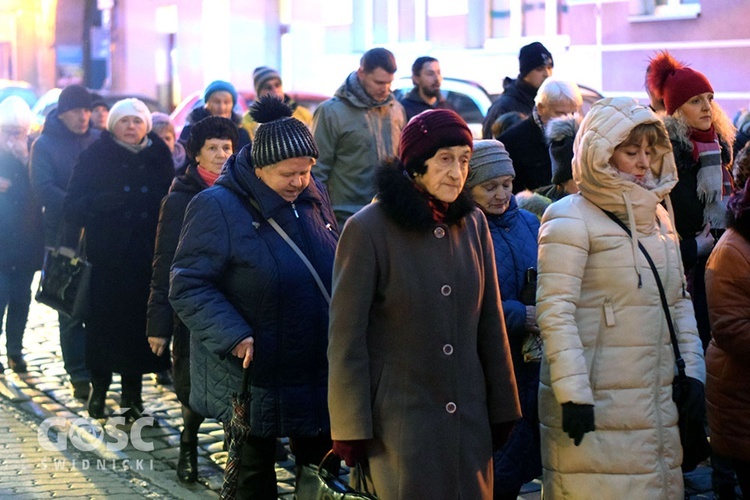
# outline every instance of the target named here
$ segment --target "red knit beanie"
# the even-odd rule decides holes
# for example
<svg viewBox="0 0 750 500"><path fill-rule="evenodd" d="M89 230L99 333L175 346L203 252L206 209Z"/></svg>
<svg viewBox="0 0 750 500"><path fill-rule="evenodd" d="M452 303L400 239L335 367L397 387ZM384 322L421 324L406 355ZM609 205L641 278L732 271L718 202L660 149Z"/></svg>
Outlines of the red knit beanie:
<svg viewBox="0 0 750 500"><path fill-rule="evenodd" d="M664 51L651 58L647 71L647 84L650 92L657 97L663 99L667 113L671 115L686 102L693 97L703 93L714 91L708 79L701 73L688 67L674 59L668 52Z"/></svg>
<svg viewBox="0 0 750 500"><path fill-rule="evenodd" d="M466 145L473 149L473 136L465 121L454 111L446 109L434 109L425 111L413 117L402 131L399 148L401 164L408 168L411 160L422 158L427 159L433 156L440 148Z"/></svg>

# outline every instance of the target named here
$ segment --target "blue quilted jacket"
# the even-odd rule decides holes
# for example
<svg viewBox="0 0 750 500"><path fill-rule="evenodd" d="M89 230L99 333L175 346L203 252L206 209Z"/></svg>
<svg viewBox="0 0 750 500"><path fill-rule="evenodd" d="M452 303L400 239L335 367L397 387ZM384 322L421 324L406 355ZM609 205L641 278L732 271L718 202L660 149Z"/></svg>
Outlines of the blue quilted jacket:
<svg viewBox="0 0 750 500"><path fill-rule="evenodd" d="M241 390L242 362L230 353L238 343L249 336L254 336L255 359L252 364L250 423L253 435L264 437L281 436L315 436L330 429L327 405L327 348L328 306L312 275L298 256L267 222L267 218L274 218L310 260L330 293L332 268L337 238L336 223L328 199L314 179L293 203L288 203L255 176L245 149L227 161L224 172L214 186L196 195L187 207L179 245L171 269L170 304L191 332L191 407L200 414L228 422L231 416L231 394ZM257 201L259 212L247 199Z"/></svg>
<svg viewBox="0 0 750 500"><path fill-rule="evenodd" d="M500 216L486 215L493 243L503 308L523 417L516 425L506 445L494 454L495 490L496 497L518 490L525 483L541 475L541 464L537 409L537 393L539 381L539 363L525 363L520 352L525 334L525 305L520 302L520 294L524 285L526 269L537 267L537 238L540 225L538 218L530 212L518 208L514 195L506 212Z"/></svg>

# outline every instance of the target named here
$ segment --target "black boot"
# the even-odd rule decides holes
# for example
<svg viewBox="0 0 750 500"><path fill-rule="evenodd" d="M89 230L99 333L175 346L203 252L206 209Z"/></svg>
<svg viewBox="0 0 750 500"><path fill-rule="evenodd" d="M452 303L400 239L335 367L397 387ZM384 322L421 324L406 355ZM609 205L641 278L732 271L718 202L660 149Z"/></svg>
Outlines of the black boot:
<svg viewBox="0 0 750 500"><path fill-rule="evenodd" d="M97 419L105 418L105 413L107 393L111 380L111 375L92 374L91 384L93 385L88 404L89 417Z"/></svg>
<svg viewBox="0 0 750 500"><path fill-rule="evenodd" d="M196 481L198 477L197 450L197 439L190 441L186 441L186 431L183 430L180 438L179 457L177 465L177 474L179 481L187 483L192 483Z"/></svg>
<svg viewBox="0 0 750 500"><path fill-rule="evenodd" d="M144 416L144 408L141 395L142 385L142 375L121 375L122 394L120 407L128 410L123 413L127 420L134 421Z"/></svg>

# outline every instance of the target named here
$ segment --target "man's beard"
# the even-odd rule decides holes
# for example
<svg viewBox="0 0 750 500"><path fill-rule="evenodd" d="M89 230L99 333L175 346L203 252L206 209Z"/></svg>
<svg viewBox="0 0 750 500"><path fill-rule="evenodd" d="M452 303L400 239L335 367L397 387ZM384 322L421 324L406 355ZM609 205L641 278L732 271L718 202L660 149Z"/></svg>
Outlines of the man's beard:
<svg viewBox="0 0 750 500"><path fill-rule="evenodd" d="M421 90L423 94L431 98L439 98L441 94L440 89L439 87L422 87Z"/></svg>
<svg viewBox="0 0 750 500"><path fill-rule="evenodd" d="M25 165L28 161L29 155L27 140L25 136L23 139L16 140L12 139L7 140L5 144L0 144L0 149L4 150L10 153L14 156Z"/></svg>

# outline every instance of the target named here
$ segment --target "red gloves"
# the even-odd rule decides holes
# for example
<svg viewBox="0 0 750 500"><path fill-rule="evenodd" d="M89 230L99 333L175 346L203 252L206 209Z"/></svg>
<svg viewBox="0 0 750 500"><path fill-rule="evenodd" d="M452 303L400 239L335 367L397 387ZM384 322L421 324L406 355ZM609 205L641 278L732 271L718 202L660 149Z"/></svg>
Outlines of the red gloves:
<svg viewBox="0 0 750 500"><path fill-rule="evenodd" d="M333 452L342 459L343 459L348 467L354 467L358 461L362 465L367 464L367 449L366 445L369 440L359 440L339 441L333 440Z"/></svg>

